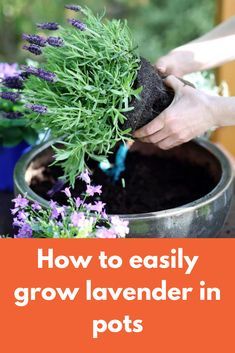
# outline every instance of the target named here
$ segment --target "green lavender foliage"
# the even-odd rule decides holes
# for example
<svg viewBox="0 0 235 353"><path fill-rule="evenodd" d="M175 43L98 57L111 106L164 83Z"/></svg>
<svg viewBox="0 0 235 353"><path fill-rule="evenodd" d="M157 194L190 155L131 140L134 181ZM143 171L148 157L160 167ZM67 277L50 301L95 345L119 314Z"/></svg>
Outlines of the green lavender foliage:
<svg viewBox="0 0 235 353"><path fill-rule="evenodd" d="M32 112L27 115L31 125L39 129L50 128L53 138L59 139L62 145L62 149L55 148L55 160L62 166L65 175L73 186L76 176L86 168L86 159L90 158L99 161L108 155L117 142L129 139L129 131L122 131L121 127L126 118L123 114L133 109L130 105L131 98L141 92L132 88L137 75L140 61L126 22L118 20L104 20L101 16L96 16L88 9L83 9L84 21L88 27L85 32L68 25L55 33L64 40L64 46L60 48L48 47L44 49L45 63L41 67L56 74L58 80L54 83L49 83L33 76L28 79L25 90L25 98L27 103L46 105L48 109L47 114L40 115Z"/></svg>
<svg viewBox="0 0 235 353"><path fill-rule="evenodd" d="M0 146L7 147L15 147L20 143L24 141L31 145L35 144L37 140L38 136L35 130L28 126L27 121L24 117L13 119L9 119L4 116L4 113L16 112L20 112L24 115L25 110L21 102L13 103L9 101L1 99L0 102ZM0 87L0 91L2 90Z"/></svg>

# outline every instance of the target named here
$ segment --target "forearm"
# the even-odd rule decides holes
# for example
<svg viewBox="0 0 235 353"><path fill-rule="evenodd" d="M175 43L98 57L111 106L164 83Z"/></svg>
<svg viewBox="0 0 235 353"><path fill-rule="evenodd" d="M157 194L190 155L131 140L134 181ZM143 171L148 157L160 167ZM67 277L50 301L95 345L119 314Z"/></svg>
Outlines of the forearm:
<svg viewBox="0 0 235 353"><path fill-rule="evenodd" d="M235 97L212 97L210 102L211 106L215 119L215 124L219 127L227 126L231 126L235 125Z"/></svg>
<svg viewBox="0 0 235 353"><path fill-rule="evenodd" d="M195 63L195 67L193 71L198 71L213 68L219 66L224 63L230 61L235 60L235 17L232 18L216 27L211 31L203 36L193 41L175 49L172 51L175 52L179 51L184 52L191 53L193 57Z"/></svg>

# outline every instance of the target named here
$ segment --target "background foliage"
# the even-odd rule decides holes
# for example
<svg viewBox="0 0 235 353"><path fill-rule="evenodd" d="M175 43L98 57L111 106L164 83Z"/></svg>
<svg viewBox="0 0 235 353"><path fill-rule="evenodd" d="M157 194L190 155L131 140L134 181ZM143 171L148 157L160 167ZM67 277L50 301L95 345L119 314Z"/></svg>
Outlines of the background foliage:
<svg viewBox="0 0 235 353"><path fill-rule="evenodd" d="M0 0L0 61L23 61L26 55L21 49L21 34L24 32L33 34L35 30L34 23L48 20L64 21L65 17L64 4L73 3L85 4L95 10L102 10L105 6L109 17L127 18L137 42L140 46L141 54L153 61L158 57L164 54L172 48L195 38L209 30L213 26L215 15L215 0L110 0L82 0L78 1L62 0Z"/></svg>

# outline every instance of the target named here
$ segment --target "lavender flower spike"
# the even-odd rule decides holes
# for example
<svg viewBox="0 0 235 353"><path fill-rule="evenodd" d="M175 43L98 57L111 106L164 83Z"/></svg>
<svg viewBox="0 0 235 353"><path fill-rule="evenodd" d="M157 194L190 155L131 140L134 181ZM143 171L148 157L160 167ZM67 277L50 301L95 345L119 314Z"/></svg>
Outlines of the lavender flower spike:
<svg viewBox="0 0 235 353"><path fill-rule="evenodd" d="M3 99L9 100L13 102L15 102L19 100L20 99L20 95L19 93L11 92L0 92L0 97Z"/></svg>
<svg viewBox="0 0 235 353"><path fill-rule="evenodd" d="M5 112L3 116L8 119L12 119L12 120L21 118L23 115L21 112Z"/></svg>
<svg viewBox="0 0 235 353"><path fill-rule="evenodd" d="M5 78L2 82L3 85L8 88L17 89L22 89L23 87L23 79L18 75L13 75L15 76L10 76Z"/></svg>
<svg viewBox="0 0 235 353"><path fill-rule="evenodd" d="M50 36L49 38L48 36L47 43L50 45L56 47L62 47L64 44L64 42L62 38L58 37L54 37Z"/></svg>
<svg viewBox="0 0 235 353"><path fill-rule="evenodd" d="M51 82L55 82L56 80L56 75L52 72L44 70L40 68L37 70L37 74L34 74L40 78L45 80L46 81Z"/></svg>
<svg viewBox="0 0 235 353"><path fill-rule="evenodd" d="M81 11L81 7L78 5L65 5L65 8L70 10L73 11L77 12Z"/></svg>
<svg viewBox="0 0 235 353"><path fill-rule="evenodd" d="M42 29L53 30L58 30L59 26L59 24L55 22L46 22L48 23L43 23L37 24L37 27Z"/></svg>
<svg viewBox="0 0 235 353"><path fill-rule="evenodd" d="M39 45L33 44L28 45L30 46L25 45L24 44L23 49L27 50L33 54L37 55L41 55L42 53L41 47L37 46Z"/></svg>
<svg viewBox="0 0 235 353"><path fill-rule="evenodd" d="M82 31L85 31L87 27L86 26L84 23L79 20L75 19L68 19L68 22L73 26L77 28Z"/></svg>
<svg viewBox="0 0 235 353"><path fill-rule="evenodd" d="M52 72L50 72L40 68L36 68L32 66L24 66L23 69L24 69L26 73L34 75L49 82L55 82L56 80L56 75Z"/></svg>
<svg viewBox="0 0 235 353"><path fill-rule="evenodd" d="M47 107L42 105L32 104L26 104L26 108L30 109L31 110L36 113L40 114L44 114L47 113Z"/></svg>
<svg viewBox="0 0 235 353"><path fill-rule="evenodd" d="M46 38L42 37L43 36L35 35L23 34L22 37L23 40L27 41L32 44L39 45L37 46L43 47L45 46L47 41Z"/></svg>

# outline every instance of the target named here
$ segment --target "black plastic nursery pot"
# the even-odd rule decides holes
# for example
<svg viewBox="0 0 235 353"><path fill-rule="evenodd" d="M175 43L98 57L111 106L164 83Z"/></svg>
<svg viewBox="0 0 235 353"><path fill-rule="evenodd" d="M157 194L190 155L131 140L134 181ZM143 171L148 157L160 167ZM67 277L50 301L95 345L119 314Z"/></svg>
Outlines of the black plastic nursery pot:
<svg viewBox="0 0 235 353"><path fill-rule="evenodd" d="M233 192L233 174L231 165L227 157L220 149L210 142L202 139L198 139L168 151L162 151L153 145L136 142L129 149L126 161L126 168L121 177L122 182L114 183L101 171L97 163L91 162L90 168L93 172L92 181L96 184L101 183L103 187L102 201L106 202L108 214L116 214L129 221L130 231L129 237L165 238L170 237L174 238L187 237L215 237L223 226L230 208ZM49 198L47 194L60 174L58 167L48 167L54 159L50 141L34 148L20 159L15 169L14 177L15 187L15 193L27 194L28 198L34 201L38 201L42 206L47 207ZM79 182L75 184L74 196L79 196L80 186ZM123 179L126 184L123 188ZM56 195L55 200L60 201Z"/></svg>

